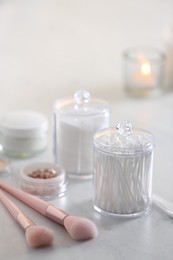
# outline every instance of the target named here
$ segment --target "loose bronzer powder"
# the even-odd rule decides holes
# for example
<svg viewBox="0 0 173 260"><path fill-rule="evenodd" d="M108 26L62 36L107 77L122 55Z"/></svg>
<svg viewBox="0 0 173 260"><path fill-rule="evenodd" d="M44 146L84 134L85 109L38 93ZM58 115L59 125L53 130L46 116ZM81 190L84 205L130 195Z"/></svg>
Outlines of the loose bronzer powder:
<svg viewBox="0 0 173 260"><path fill-rule="evenodd" d="M44 169L42 170L38 169L34 171L33 171L27 175L29 176L29 177L37 179L48 179L53 178L59 175L58 174L54 169Z"/></svg>

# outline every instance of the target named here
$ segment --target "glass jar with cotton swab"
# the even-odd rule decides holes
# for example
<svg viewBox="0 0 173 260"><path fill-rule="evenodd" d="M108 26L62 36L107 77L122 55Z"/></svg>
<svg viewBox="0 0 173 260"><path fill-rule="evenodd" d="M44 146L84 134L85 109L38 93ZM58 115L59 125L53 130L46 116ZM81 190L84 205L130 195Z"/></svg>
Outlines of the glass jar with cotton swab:
<svg viewBox="0 0 173 260"><path fill-rule="evenodd" d="M155 144L153 135L149 132L142 129L133 128L131 123L127 121L123 122L119 122L116 127L104 129L97 132L94 137L94 160L93 165L94 187L93 207L99 212L108 215L112 215L124 217L135 217L142 216L149 212L151 206L152 186L153 164L153 157Z"/></svg>

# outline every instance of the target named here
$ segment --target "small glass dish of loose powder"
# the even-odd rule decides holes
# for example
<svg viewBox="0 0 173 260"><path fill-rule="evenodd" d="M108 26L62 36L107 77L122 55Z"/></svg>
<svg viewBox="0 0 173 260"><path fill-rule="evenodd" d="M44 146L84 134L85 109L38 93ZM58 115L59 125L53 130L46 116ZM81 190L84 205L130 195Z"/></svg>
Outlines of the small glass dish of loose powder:
<svg viewBox="0 0 173 260"><path fill-rule="evenodd" d="M45 199L50 199L54 197L61 197L65 195L67 187L67 180L65 170L59 165L52 163L34 163L23 168L21 172L21 181L20 185L22 190L36 196L41 197Z"/></svg>
<svg viewBox="0 0 173 260"><path fill-rule="evenodd" d="M0 157L0 174L3 173L9 173L10 171L9 162L5 159Z"/></svg>

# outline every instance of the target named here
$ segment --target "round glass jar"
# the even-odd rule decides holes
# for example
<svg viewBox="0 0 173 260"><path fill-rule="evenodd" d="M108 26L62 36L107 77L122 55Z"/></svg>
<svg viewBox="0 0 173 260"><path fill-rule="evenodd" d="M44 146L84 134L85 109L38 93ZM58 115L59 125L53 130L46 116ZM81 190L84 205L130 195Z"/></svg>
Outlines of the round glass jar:
<svg viewBox="0 0 173 260"><path fill-rule="evenodd" d="M32 111L13 111L1 117L0 122L0 151L6 155L10 157L19 158L24 158L31 157L41 152L46 149L48 140L48 122L47 118L43 115L39 113Z"/></svg>
<svg viewBox="0 0 173 260"><path fill-rule="evenodd" d="M94 197L93 201L94 207L98 212L110 215L125 217L134 217L141 216L149 212L151 206L152 186L153 165L153 161L154 139L151 133L141 129L133 129L131 123L127 121L119 123L116 128L110 128L101 130L96 133L94 137L94 167L93 171L94 177Z"/></svg>
<svg viewBox="0 0 173 260"><path fill-rule="evenodd" d="M0 174L7 173L11 172L10 171L10 162L6 159L2 157L0 157Z"/></svg>
<svg viewBox="0 0 173 260"><path fill-rule="evenodd" d="M67 180L65 170L59 165L52 163L44 163L40 162L42 163L36 163L28 165L21 170L21 177L20 186L22 190L26 192L44 199L51 199L55 197L61 197L65 195L67 187Z"/></svg>
<svg viewBox="0 0 173 260"><path fill-rule="evenodd" d="M54 115L54 146L55 162L63 166L70 177L75 178L87 179L92 177L93 155L93 137L96 131L109 126L110 116L110 105L105 101L98 99L94 99L90 97L90 93L81 89L80 91L76 92L73 97L66 98L59 100L55 102L53 111Z"/></svg>

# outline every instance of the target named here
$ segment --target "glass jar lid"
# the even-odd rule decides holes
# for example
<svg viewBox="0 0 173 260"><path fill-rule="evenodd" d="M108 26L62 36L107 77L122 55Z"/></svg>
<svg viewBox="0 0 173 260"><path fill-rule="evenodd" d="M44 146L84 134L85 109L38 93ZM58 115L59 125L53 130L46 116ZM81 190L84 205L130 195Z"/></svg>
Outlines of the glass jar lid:
<svg viewBox="0 0 173 260"><path fill-rule="evenodd" d="M36 137L40 137L40 135L48 131L48 119L43 115L42 114L35 111L23 110L16 110L18 111L13 111L9 112L1 117L0 120L0 131L3 135L12 137L23 138Z"/></svg>
<svg viewBox="0 0 173 260"><path fill-rule="evenodd" d="M110 153L121 155L136 155L140 153L144 153L152 150L154 146L154 139L153 135L149 132L142 129L137 128L133 128L132 124L130 122L126 121L121 121L116 125L118 126L110 128L104 129L103 129L97 132L94 137L94 145L99 149L105 152Z"/></svg>
<svg viewBox="0 0 173 260"><path fill-rule="evenodd" d="M80 90L75 93L74 93L73 97L69 97L59 100L56 101L54 105L54 109L55 113L57 111L61 113L67 114L73 116L90 116L105 113L109 111L110 110L110 106L108 102L105 101L100 99L92 98L91 97L89 92L84 90Z"/></svg>

